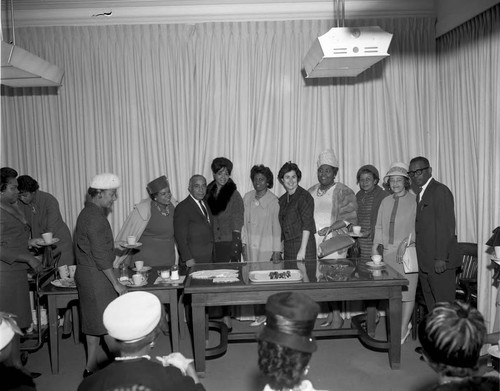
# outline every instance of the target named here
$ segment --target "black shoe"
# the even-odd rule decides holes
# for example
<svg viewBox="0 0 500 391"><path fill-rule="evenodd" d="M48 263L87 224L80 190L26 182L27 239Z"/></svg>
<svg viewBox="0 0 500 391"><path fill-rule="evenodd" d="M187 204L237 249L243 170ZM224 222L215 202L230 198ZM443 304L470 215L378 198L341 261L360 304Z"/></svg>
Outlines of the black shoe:
<svg viewBox="0 0 500 391"><path fill-rule="evenodd" d="M83 378L85 378L93 374L95 372L93 371L89 371L85 369L83 372Z"/></svg>
<svg viewBox="0 0 500 391"><path fill-rule="evenodd" d="M36 372L29 372L29 376L33 379L35 379L41 376L43 374Z"/></svg>
<svg viewBox="0 0 500 391"><path fill-rule="evenodd" d="M423 351L423 349L420 345L419 347L416 347L415 350L416 353L422 355Z"/></svg>
<svg viewBox="0 0 500 391"><path fill-rule="evenodd" d="M420 361L425 361L424 357L422 356L420 356Z"/></svg>

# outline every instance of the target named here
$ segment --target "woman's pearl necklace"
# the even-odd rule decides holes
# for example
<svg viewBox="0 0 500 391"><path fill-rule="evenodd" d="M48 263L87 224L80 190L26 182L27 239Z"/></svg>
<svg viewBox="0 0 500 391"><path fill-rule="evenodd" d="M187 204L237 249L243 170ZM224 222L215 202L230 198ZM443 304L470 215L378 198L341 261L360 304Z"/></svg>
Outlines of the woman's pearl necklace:
<svg viewBox="0 0 500 391"><path fill-rule="evenodd" d="M320 197L321 197L327 193L328 191L335 183L330 184L327 188L323 190L322 188L321 190L321 185L318 187L317 192L317 196Z"/></svg>

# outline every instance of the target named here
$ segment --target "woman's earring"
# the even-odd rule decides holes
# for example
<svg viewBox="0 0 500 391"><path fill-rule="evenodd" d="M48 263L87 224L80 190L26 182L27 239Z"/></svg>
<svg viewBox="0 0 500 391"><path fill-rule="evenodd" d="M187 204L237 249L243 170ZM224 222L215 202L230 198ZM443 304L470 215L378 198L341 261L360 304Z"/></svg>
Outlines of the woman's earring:
<svg viewBox="0 0 500 391"><path fill-rule="evenodd" d="M309 371L310 367L311 366L307 365L304 370L304 375L307 375Z"/></svg>
<svg viewBox="0 0 500 391"><path fill-rule="evenodd" d="M154 340L153 342L150 343L150 348L154 348L155 344Z"/></svg>

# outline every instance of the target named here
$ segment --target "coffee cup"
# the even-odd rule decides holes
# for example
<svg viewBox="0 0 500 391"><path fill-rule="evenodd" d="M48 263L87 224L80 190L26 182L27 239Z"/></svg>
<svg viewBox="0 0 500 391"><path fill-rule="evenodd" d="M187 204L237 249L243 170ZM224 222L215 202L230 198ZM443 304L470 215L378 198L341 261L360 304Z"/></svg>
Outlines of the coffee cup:
<svg viewBox="0 0 500 391"><path fill-rule="evenodd" d="M359 235L361 232L361 226L356 226L358 225L352 227L352 229L353 233L357 235Z"/></svg>
<svg viewBox="0 0 500 391"><path fill-rule="evenodd" d="M69 276L70 278L74 278L75 277L76 269L77 266L75 265L70 265L68 266L69 272Z"/></svg>
<svg viewBox="0 0 500 391"><path fill-rule="evenodd" d="M372 255L371 258L373 262L375 265L379 265L382 261L382 256L380 255Z"/></svg>
<svg viewBox="0 0 500 391"><path fill-rule="evenodd" d="M375 270L372 270L372 273L374 277L380 277L382 275L382 271L379 269Z"/></svg>
<svg viewBox="0 0 500 391"><path fill-rule="evenodd" d="M53 240L53 233L51 232L45 232L47 233L43 233L42 236L43 239L46 244L51 244Z"/></svg>
<svg viewBox="0 0 500 391"><path fill-rule="evenodd" d="M144 266L144 262L142 261L136 261L134 262L136 270L137 271L141 271Z"/></svg>
<svg viewBox="0 0 500 391"><path fill-rule="evenodd" d="M163 269L165 270L158 271L158 273L162 279L169 279L170 277L170 270L168 269Z"/></svg>
<svg viewBox="0 0 500 391"><path fill-rule="evenodd" d="M68 266L69 265L63 265L59 267L58 268L58 274L59 272L60 279L69 279L70 277L70 272Z"/></svg>
<svg viewBox="0 0 500 391"><path fill-rule="evenodd" d="M495 256L498 259L500 259L500 246L494 246Z"/></svg>
<svg viewBox="0 0 500 391"><path fill-rule="evenodd" d="M137 240L135 236L128 236L127 239L127 244L132 246L137 244Z"/></svg>
<svg viewBox="0 0 500 391"><path fill-rule="evenodd" d="M132 278L134 285L141 285L145 280L143 275L138 273L133 275L132 274Z"/></svg>

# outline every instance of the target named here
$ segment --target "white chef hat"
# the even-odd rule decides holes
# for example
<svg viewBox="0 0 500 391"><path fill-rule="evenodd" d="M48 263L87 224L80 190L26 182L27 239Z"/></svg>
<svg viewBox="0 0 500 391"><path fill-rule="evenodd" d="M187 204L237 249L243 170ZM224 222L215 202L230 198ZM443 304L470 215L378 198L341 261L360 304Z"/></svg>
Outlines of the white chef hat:
<svg viewBox="0 0 500 391"><path fill-rule="evenodd" d="M96 189L103 190L112 189L116 189L120 187L120 181L119 177L114 174L110 173L103 173L95 176L90 183L90 187Z"/></svg>
<svg viewBox="0 0 500 391"><path fill-rule="evenodd" d="M317 163L318 168L322 165L328 165L334 167L339 167L338 160L333 150L331 149L327 149L319 154L318 160Z"/></svg>
<svg viewBox="0 0 500 391"><path fill-rule="evenodd" d="M136 342L144 338L156 328L160 321L161 317L161 304L158 298L154 295L148 292L142 291L137 291L124 294L115 299L108 305L103 314L103 323L110 336L118 340L128 343Z"/></svg>

